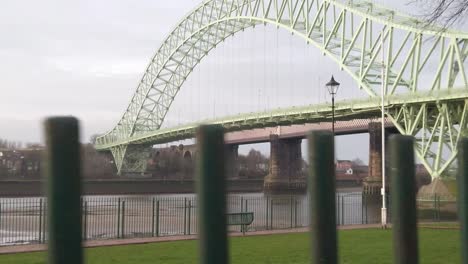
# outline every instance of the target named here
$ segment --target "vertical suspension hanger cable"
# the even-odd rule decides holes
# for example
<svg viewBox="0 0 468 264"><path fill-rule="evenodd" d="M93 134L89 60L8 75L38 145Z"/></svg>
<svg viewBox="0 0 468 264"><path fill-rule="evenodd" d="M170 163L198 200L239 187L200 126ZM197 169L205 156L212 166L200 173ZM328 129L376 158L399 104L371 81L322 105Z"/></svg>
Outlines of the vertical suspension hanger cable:
<svg viewBox="0 0 468 264"><path fill-rule="evenodd" d="M288 61L288 79L290 79L291 87L292 87L290 91L291 93L292 102L293 101L295 101L295 91L294 72L294 66L292 62L293 51L292 46L292 34L293 34L292 32L288 39L288 54L289 52Z"/></svg>
<svg viewBox="0 0 468 264"><path fill-rule="evenodd" d="M234 84L235 77L234 75L234 71L235 67L233 58L234 50L234 45L231 43L234 42L230 40L229 43L230 44L229 49L230 52L229 57L230 71L230 75L229 79L231 88L231 98L235 98L236 99L232 102L229 102L232 104L230 108L231 109L235 109L235 105L238 103L235 89Z"/></svg>
<svg viewBox="0 0 468 264"><path fill-rule="evenodd" d="M276 43L276 57L275 55L276 63L276 70L275 75L276 79L275 86L275 107L278 107L279 104L278 103L279 77L279 52L278 33L278 29L279 31L278 27L275 31Z"/></svg>
<svg viewBox="0 0 468 264"><path fill-rule="evenodd" d="M266 86L266 51L267 47L266 36L266 24L263 24L263 89L266 96L266 104L264 101L265 107L265 112L268 108L269 110L269 95L270 93L265 89L267 89Z"/></svg>
<svg viewBox="0 0 468 264"><path fill-rule="evenodd" d="M199 68L198 66L196 70L197 72L197 89L198 107L198 119L201 120L201 87L200 89L201 85L200 84L201 80Z"/></svg>

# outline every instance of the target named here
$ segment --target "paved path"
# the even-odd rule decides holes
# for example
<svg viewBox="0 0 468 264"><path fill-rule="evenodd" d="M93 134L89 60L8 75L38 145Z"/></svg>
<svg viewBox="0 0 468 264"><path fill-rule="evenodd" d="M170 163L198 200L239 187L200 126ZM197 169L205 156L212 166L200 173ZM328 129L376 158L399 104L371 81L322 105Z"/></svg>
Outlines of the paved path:
<svg viewBox="0 0 468 264"><path fill-rule="evenodd" d="M92 247L115 246L121 245L140 244L175 241L186 240L192 240L197 239L197 235L185 235L181 236L170 236L158 237L138 238L118 239L98 240L86 241L83 246L87 248ZM47 250L47 244L27 244L29 245L0 246L0 254L8 254L32 252L44 251ZM308 228L298 228L294 229L271 230L259 231L254 231L245 233L245 236L254 236L265 235L308 232ZM350 225L338 226L338 229L344 230L355 229L380 228L380 224L370 224L366 225ZM234 233L230 233L229 236L234 237L244 236L239 232Z"/></svg>

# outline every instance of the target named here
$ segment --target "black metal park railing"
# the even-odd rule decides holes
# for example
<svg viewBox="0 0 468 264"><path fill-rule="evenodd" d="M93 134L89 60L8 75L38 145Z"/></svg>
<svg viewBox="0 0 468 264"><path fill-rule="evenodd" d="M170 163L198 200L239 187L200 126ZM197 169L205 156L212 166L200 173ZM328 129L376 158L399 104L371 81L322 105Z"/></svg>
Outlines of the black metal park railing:
<svg viewBox="0 0 468 264"><path fill-rule="evenodd" d="M87 196L81 197L82 239L87 240L188 235L198 234L198 198L190 195L172 195L168 196ZM227 195L227 213L237 213L252 212L254 216L253 222L242 230L240 226L228 226L228 232L246 232L268 230L289 229L309 226L308 196L279 196L235 195ZM47 198L29 198L0 198L0 246L30 243L46 243L48 239L48 225L47 221L48 207ZM337 225L364 224L375 223L379 221L378 215L373 214L360 193L337 193L336 198Z"/></svg>
<svg viewBox="0 0 468 264"><path fill-rule="evenodd" d="M73 118L51 118L46 121L47 147L47 175L49 183L48 209L49 243L49 264L83 264L81 242L83 234L82 223L82 202L80 196L80 164L78 134L78 121ZM227 199L225 193L224 172L225 172L223 138L223 128L216 125L208 125L199 127L197 138L198 150L200 154L198 169L198 202L197 206L200 252L200 262L206 264L228 263L228 254L226 220ZM320 131L309 134L309 156L310 170L309 177L311 240L312 263L337 264L336 213L336 201L334 175L334 144L333 135L329 132ZM413 138L399 135L390 138L390 176L392 180L392 202L391 202L394 244L394 262L402 264L418 264L418 243L416 223L416 206ZM459 175L458 188L459 221L461 225L462 264L468 263L468 229L468 139L461 141L458 160Z"/></svg>

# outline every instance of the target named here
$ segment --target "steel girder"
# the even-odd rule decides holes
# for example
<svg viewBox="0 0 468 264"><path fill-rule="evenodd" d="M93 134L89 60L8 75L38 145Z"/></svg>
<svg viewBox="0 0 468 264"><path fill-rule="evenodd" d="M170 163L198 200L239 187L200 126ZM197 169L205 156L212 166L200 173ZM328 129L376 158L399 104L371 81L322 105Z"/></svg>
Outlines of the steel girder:
<svg viewBox="0 0 468 264"><path fill-rule="evenodd" d="M116 126L108 133L97 139L97 148L124 141L132 145L132 139L160 129L166 115L179 89L198 63L214 48L226 38L246 28L260 24L271 24L285 29L302 38L308 43L312 44L333 60L356 81L369 98L380 96L380 90L383 82L385 97L400 93L419 94L424 86L426 90L450 90L455 86L468 87L465 70L465 60L468 53L468 34L426 25L416 19L365 1L305 0L210 0L202 3L183 19L165 40L149 64L124 114ZM127 152L113 149L112 153L123 153L122 159ZM385 52L385 61L378 59Z"/></svg>
<svg viewBox="0 0 468 264"><path fill-rule="evenodd" d="M120 175L123 173L139 173L141 174L145 172L147 167L147 161L150 155L152 144L123 144L110 148L110 149L114 158L118 174Z"/></svg>
<svg viewBox="0 0 468 264"><path fill-rule="evenodd" d="M397 127L402 134L411 135L416 138L416 153L418 157L423 163L433 178L440 177L452 163L456 159L458 152L457 148L460 138L468 136L468 129L466 120L468 101L468 97L463 100L455 101L436 101L431 103L413 104L405 104L400 107L388 110L388 116Z"/></svg>

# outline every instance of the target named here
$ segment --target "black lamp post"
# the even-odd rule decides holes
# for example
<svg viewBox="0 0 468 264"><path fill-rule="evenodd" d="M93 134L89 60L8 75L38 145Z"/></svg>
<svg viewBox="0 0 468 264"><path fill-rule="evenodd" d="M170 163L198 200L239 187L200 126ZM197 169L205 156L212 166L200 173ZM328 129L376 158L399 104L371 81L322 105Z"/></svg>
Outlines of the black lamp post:
<svg viewBox="0 0 468 264"><path fill-rule="evenodd" d="M335 133L334 125L335 123L335 119L334 115L335 113L334 99L335 95L339 89L340 83L336 81L335 80L332 74L331 80L326 84L326 88L327 88L329 92L332 97L332 130L333 136Z"/></svg>

